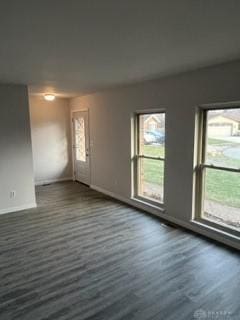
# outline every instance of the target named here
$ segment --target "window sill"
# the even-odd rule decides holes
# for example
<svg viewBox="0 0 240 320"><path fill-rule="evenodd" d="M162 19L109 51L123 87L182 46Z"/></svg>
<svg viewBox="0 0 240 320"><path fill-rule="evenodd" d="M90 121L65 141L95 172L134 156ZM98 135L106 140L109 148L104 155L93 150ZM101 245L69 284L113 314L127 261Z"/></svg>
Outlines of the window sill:
<svg viewBox="0 0 240 320"><path fill-rule="evenodd" d="M135 202L137 204L142 206L144 210L144 207L146 207L146 209L153 209L162 213L166 213L165 212L164 204L156 204L156 205L135 197L132 197L131 200Z"/></svg>
<svg viewBox="0 0 240 320"><path fill-rule="evenodd" d="M240 235L237 235L227 231L221 229L216 226L210 225L206 220L200 219L193 219L189 222L192 224L207 230L209 231L213 231L218 234L221 235L222 235L230 240L240 240Z"/></svg>

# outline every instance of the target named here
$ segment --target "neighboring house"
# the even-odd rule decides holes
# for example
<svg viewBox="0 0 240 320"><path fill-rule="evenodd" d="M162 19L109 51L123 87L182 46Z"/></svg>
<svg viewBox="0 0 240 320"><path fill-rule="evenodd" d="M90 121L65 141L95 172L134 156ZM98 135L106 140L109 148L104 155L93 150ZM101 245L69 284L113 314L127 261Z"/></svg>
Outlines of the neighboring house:
<svg viewBox="0 0 240 320"><path fill-rule="evenodd" d="M153 131L157 130L158 131L162 129L163 129L164 125L164 120L162 115L158 115L154 114L152 115L147 116L147 117L144 121L144 130L147 131Z"/></svg>
<svg viewBox="0 0 240 320"><path fill-rule="evenodd" d="M225 111L219 114L219 113L215 115L213 114L209 117L208 122L208 135L214 137L223 137L236 136L240 135L240 115L238 111L238 113Z"/></svg>

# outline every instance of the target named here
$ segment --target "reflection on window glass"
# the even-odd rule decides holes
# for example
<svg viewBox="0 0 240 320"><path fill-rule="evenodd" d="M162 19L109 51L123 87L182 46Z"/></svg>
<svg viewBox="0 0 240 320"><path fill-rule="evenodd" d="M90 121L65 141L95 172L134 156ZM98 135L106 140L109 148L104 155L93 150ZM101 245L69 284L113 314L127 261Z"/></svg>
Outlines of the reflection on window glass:
<svg viewBox="0 0 240 320"><path fill-rule="evenodd" d="M74 120L75 128L75 140L76 160L85 162L86 160L86 154L85 135L85 131L84 118L79 118Z"/></svg>
<svg viewBox="0 0 240 320"><path fill-rule="evenodd" d="M163 194L164 172L164 162L162 161L155 160L143 158L141 158L139 163L140 167L140 178L139 195L159 202L163 202Z"/></svg>
<svg viewBox="0 0 240 320"><path fill-rule="evenodd" d="M138 195L147 199L158 202L163 203L164 171L165 143L165 113L155 113L153 114L143 114L138 116L138 186Z"/></svg>
<svg viewBox="0 0 240 320"><path fill-rule="evenodd" d="M206 140L207 138L206 163L208 164L212 164L225 167L236 168L240 168L240 132L239 128L240 120L240 109L227 109L223 110L211 110L207 112L207 133Z"/></svg>
<svg viewBox="0 0 240 320"><path fill-rule="evenodd" d="M210 168L205 168L205 181L204 204L204 217L217 222L225 224L229 226L240 230L240 174L236 172L232 172L214 169Z"/></svg>

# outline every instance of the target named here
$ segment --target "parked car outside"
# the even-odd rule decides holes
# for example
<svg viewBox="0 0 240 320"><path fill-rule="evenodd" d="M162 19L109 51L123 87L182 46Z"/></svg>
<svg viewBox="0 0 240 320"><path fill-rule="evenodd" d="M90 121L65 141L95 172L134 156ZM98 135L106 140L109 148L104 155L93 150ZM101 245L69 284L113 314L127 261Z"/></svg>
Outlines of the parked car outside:
<svg viewBox="0 0 240 320"><path fill-rule="evenodd" d="M155 135L151 132L147 131L148 132L144 132L144 144L150 144L157 143L157 140Z"/></svg>
<svg viewBox="0 0 240 320"><path fill-rule="evenodd" d="M151 130L153 131L148 131L144 132L144 143L147 144L152 144L156 143L161 144L165 142L165 136L162 132L155 130Z"/></svg>

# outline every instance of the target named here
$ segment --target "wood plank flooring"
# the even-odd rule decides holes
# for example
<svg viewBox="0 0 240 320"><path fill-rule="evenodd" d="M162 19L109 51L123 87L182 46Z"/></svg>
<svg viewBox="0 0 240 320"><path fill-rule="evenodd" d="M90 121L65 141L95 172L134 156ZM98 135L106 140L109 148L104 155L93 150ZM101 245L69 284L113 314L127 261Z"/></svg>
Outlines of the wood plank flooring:
<svg viewBox="0 0 240 320"><path fill-rule="evenodd" d="M98 320L117 320L122 319L145 320L240 319L240 253L183 230L166 225L159 220L136 209L131 208L77 183L68 182L37 187L37 196L38 208L0 216L0 320L81 320L85 319Z"/></svg>

